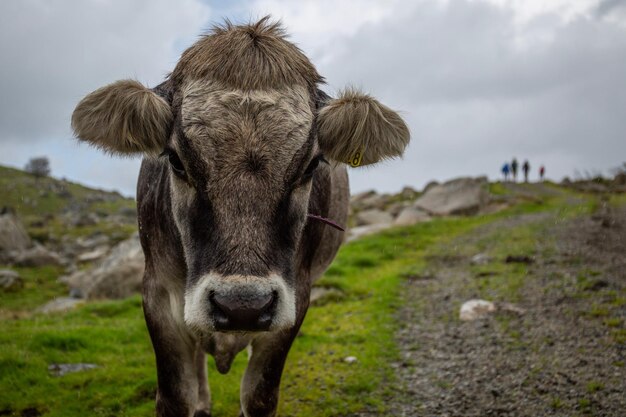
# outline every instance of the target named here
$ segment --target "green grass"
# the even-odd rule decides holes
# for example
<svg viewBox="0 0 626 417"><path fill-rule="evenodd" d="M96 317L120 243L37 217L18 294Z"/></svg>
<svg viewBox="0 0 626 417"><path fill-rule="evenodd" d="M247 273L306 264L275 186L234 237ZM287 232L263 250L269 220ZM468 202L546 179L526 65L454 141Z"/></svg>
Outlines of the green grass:
<svg viewBox="0 0 626 417"><path fill-rule="evenodd" d="M34 268L30 268L10 267L0 266L0 269L11 269L19 273L25 285L21 289L9 292L4 292L0 291L0 317L29 312L48 301L58 296L67 294L67 287L56 280L62 274L62 268L55 266L46 266Z"/></svg>
<svg viewBox="0 0 626 417"><path fill-rule="evenodd" d="M341 295L311 308L289 355L283 378L279 410L280 416L324 417L349 415L369 409L385 414L387 400L400 388L390 364L399 359L393 336L399 325L394 316L401 299L401 284L405 276L427 274L429 259L456 237L478 226L507 217L556 209L563 220L589 210L588 204L574 208L564 205L565 194L537 201L527 201L497 214L468 218L439 219L411 227L391 230L345 245L331 267L316 285L338 289ZM27 285L19 292L1 295L0 310L7 319L0 321L0 413L19 415L23 410L35 408L45 417L105 416L153 416L156 377L153 354L141 311L141 302L138 296L126 300L90 303L72 312L47 316L33 315L17 319L9 317L11 312L29 311L62 291L55 279L59 270L20 270ZM521 227L505 240L513 242L489 254L499 261L481 268L493 269L508 280L485 279L477 280L477 288L481 295L512 301L526 272L524 265L501 263L502 257L509 253L533 255L532 234L538 232ZM214 417L238 415L239 385L246 363L246 354L242 353L236 359L229 375L219 375L209 357L209 379L212 391ZM50 376L47 369L51 363L78 363L96 363L99 368L60 377ZM343 360L348 356L355 356L358 362L349 364ZM481 244L466 250L475 253Z"/></svg>
<svg viewBox="0 0 626 417"><path fill-rule="evenodd" d="M489 193L496 196L505 196L510 194L510 191L506 189L506 188L502 182L494 182L496 183L490 183L488 186Z"/></svg>
<svg viewBox="0 0 626 417"><path fill-rule="evenodd" d="M600 391L604 389L604 385L602 382L596 381L590 381L586 386L588 392L590 393L594 393Z"/></svg>
<svg viewBox="0 0 626 417"><path fill-rule="evenodd" d="M578 400L578 406L581 412L585 414L587 414L591 412L591 408L592 404L590 400L586 398L582 398Z"/></svg>
<svg viewBox="0 0 626 417"><path fill-rule="evenodd" d="M553 397L550 402L550 407L554 410L558 410L562 408L563 408L564 405L562 400L561 399L557 397Z"/></svg>

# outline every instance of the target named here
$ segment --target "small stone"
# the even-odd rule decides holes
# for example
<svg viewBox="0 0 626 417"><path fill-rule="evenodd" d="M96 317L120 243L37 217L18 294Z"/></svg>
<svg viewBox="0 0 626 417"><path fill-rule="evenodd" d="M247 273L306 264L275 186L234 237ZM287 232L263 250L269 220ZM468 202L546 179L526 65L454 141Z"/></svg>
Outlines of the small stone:
<svg viewBox="0 0 626 417"><path fill-rule="evenodd" d="M344 362L350 364L357 362L357 358L354 356L349 356L345 358L344 357Z"/></svg>
<svg viewBox="0 0 626 417"><path fill-rule="evenodd" d="M464 302L460 309L460 319L463 321L472 321L484 317L489 314L494 312L497 310L496 305L492 302L485 300L475 299Z"/></svg>
<svg viewBox="0 0 626 417"><path fill-rule="evenodd" d="M48 370L51 375L58 377L63 376L69 373L74 373L88 370L98 368L98 365L94 364L86 363L76 363L72 364L52 364L48 366Z"/></svg>
<svg viewBox="0 0 626 417"><path fill-rule="evenodd" d="M485 265L491 262L491 257L484 253L480 253L475 255L471 258L470 264L474 265Z"/></svg>

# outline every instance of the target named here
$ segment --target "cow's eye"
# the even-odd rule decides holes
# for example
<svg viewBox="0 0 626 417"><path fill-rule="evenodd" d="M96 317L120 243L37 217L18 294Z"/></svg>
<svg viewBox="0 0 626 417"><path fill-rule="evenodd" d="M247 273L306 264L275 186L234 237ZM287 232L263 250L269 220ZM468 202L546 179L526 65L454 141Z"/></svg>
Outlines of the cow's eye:
<svg viewBox="0 0 626 417"><path fill-rule="evenodd" d="M324 157L324 156L320 154L312 159L305 171L302 178L305 181L309 180L312 178L313 174L318 167L320 163L324 163L328 164L328 162Z"/></svg>
<svg viewBox="0 0 626 417"><path fill-rule="evenodd" d="M165 149L162 155L167 157L174 174L184 179L186 175L184 166L182 162L174 150L170 149Z"/></svg>

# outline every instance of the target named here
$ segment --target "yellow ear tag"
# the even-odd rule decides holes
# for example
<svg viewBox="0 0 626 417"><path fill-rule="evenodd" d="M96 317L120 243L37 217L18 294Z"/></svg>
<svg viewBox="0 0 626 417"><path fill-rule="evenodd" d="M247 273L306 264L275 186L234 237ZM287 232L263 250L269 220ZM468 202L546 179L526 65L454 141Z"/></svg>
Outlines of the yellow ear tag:
<svg viewBox="0 0 626 417"><path fill-rule="evenodd" d="M364 149L360 149L350 156L348 163L351 167L358 167L361 165L364 151L362 150Z"/></svg>

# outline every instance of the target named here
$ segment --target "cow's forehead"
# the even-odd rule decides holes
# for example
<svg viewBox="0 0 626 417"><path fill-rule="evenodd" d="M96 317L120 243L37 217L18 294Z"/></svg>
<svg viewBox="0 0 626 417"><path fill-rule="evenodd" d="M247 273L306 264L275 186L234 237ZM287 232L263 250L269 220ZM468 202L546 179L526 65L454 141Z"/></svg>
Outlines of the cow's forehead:
<svg viewBox="0 0 626 417"><path fill-rule="evenodd" d="M230 154L235 157L242 153L270 156L278 164L286 163L303 145L308 139L313 120L312 101L307 89L302 86L292 86L287 88L259 90L238 90L224 87L218 83L197 81L185 84L182 89L181 114L182 128L185 135L195 149L207 158L215 157L228 159Z"/></svg>
<svg viewBox="0 0 626 417"><path fill-rule="evenodd" d="M315 150L315 141L310 133L313 121L313 104L307 88L299 86L278 89L244 90L229 88L214 82L198 81L185 84L181 90L181 126L186 144L190 153L183 156L193 158L202 171L197 173L210 179L208 187L214 190L236 186L270 192L283 189L285 180L301 167Z"/></svg>

